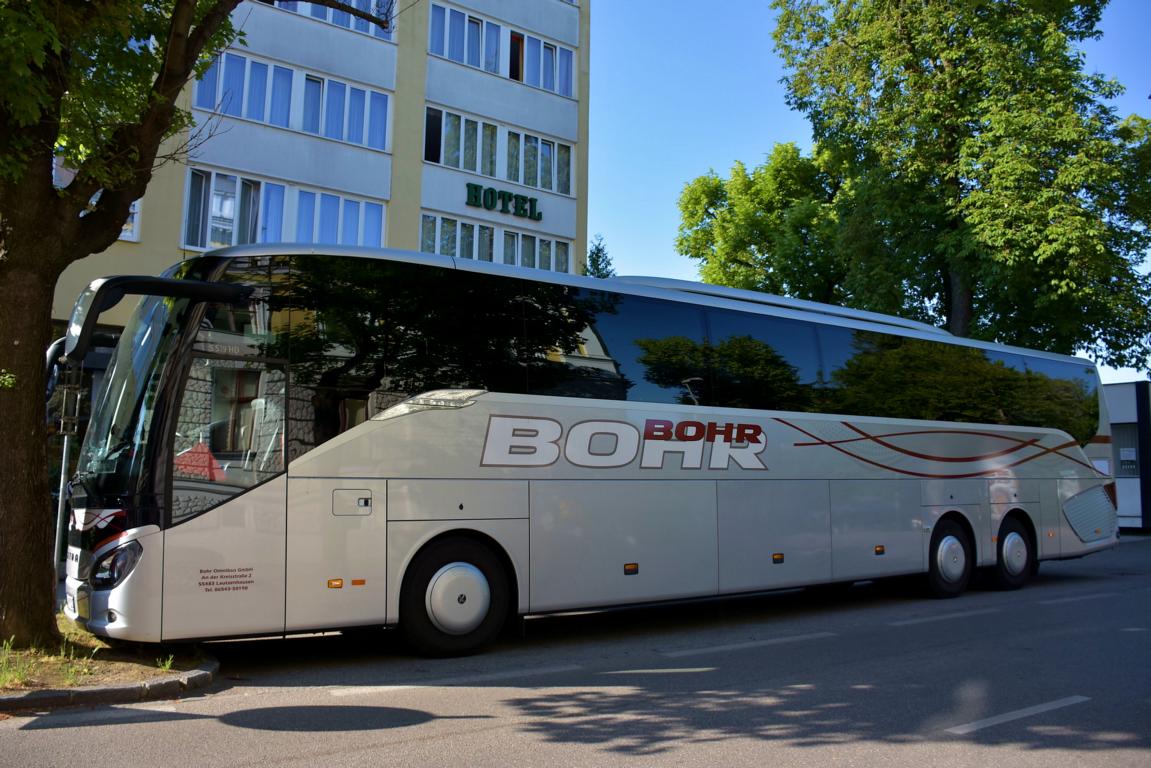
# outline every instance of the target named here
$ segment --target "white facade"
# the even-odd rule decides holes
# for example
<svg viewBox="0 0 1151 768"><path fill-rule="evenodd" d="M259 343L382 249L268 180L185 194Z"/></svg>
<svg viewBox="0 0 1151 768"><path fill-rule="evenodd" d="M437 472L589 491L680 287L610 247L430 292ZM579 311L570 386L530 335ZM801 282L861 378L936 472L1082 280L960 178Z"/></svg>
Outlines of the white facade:
<svg viewBox="0 0 1151 768"><path fill-rule="evenodd" d="M224 245L275 241L351 244L427 251L579 274L586 260L590 0L432 0L394 3L391 30L310 2L247 1L237 8L232 21L244 36L183 94L196 122L188 133L174 137L163 151L177 159L158 167L145 198L138 200L124 237L109 250L70 265L57 283L52 318L66 321L78 294L94 279L110 274L158 274L178 260ZM132 305L125 301L101 318L110 328L124 324ZM474 205L488 189L503 195L507 205ZM378 13L376 0L353 0L352 6ZM438 133L427 133L438 114Z"/></svg>
<svg viewBox="0 0 1151 768"><path fill-rule="evenodd" d="M586 240L587 6L562 0L444 1L396 6L396 21L388 31L351 16L303 2L245 2L233 16L243 35L190 90L195 120L181 215L181 247L190 252L249 242L296 242L397 247L565 272L581 272Z"/></svg>
<svg viewBox="0 0 1151 768"><path fill-rule="evenodd" d="M1151 454L1151 384L1145 381L1103 385L1112 432L1113 450L1113 471L1117 488L1119 522L1122 528L1151 530L1151 472L1147 468L1148 458Z"/></svg>

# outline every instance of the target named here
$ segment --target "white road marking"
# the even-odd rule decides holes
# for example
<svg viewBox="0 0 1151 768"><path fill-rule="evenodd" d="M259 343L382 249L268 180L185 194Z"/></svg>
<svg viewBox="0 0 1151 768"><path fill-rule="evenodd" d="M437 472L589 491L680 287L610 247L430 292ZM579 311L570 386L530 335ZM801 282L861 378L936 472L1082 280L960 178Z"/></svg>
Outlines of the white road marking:
<svg viewBox="0 0 1151 768"><path fill-rule="evenodd" d="M691 674L708 673L717 671L717 667L699 667L697 668L661 668L617 670L602 672L603 675L653 675L676 674Z"/></svg>
<svg viewBox="0 0 1151 768"><path fill-rule="evenodd" d="M562 666L543 667L529 670L519 670L481 674L393 685L347 687L330 690L331 696L340 697L366 695L424 688L461 686L526 678L535 676L577 671L584 668L580 665L566 665Z"/></svg>
<svg viewBox="0 0 1151 768"><path fill-rule="evenodd" d="M1038 601L1039 605L1053 605L1083 601L1096 599L1100 598L1117 596L1120 593L1112 592L1106 592L1104 593L1092 593L1092 594L1067 597Z"/></svg>
<svg viewBox="0 0 1151 768"><path fill-rule="evenodd" d="M976 610L951 613L898 621L888 623L888 626L897 627L902 627L934 622L941 621L945 621L1000 612L999 608L989 608Z"/></svg>
<svg viewBox="0 0 1151 768"><path fill-rule="evenodd" d="M1012 721L1029 717L1062 708L1090 701L1090 697L1080 696L1072 696L1050 702L1022 709L947 729L946 732L958 735L965 735L989 727Z"/></svg>
<svg viewBox="0 0 1151 768"><path fill-rule="evenodd" d="M661 652L661 655L667 658L679 658L716 653L742 650L832 637L837 633L825 632L808 634L731 644L720 645L701 648Z"/></svg>

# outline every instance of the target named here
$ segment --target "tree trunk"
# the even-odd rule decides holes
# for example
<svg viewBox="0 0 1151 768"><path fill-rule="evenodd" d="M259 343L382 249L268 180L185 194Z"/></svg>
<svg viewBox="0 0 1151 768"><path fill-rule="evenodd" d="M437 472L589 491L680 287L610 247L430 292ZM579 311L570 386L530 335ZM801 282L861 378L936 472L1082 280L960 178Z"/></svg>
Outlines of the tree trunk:
<svg viewBox="0 0 1151 768"><path fill-rule="evenodd" d="M948 331L957 337L970 337L971 326L973 317L973 293L966 278L953 267L947 269L948 289L947 293L948 303L947 309L948 325Z"/></svg>
<svg viewBox="0 0 1151 768"><path fill-rule="evenodd" d="M55 509L51 509L47 465L44 352L50 340L50 318L56 272L50 265L56 261L45 252L59 243L42 241L29 252L13 253L11 238L6 238L0 249L0 281L6 301L0 301L0 367L10 375L0 382L0 590L0 637L22 647L49 643L59 637L55 621L56 574L52 551L55 527Z"/></svg>

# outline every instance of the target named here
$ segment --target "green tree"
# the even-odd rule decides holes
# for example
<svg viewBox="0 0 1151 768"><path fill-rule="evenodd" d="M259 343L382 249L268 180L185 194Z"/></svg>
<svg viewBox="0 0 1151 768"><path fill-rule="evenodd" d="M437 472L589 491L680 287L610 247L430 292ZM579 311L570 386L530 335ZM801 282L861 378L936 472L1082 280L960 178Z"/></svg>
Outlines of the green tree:
<svg viewBox="0 0 1151 768"><path fill-rule="evenodd" d="M850 265L835 245L840 222L834 204L842 182L826 153L806 159L794 144L777 144L765 162L749 172L743 163L735 163L728 179L722 179L713 172L687 183L680 197L681 223L676 243L679 252L701 261L701 276L707 282L838 304L848 302L846 273Z"/></svg>
<svg viewBox="0 0 1151 768"><path fill-rule="evenodd" d="M1095 37L1103 0L921 0L773 0L779 15L774 40L788 70L788 102L810 119L818 148L810 161L793 155L790 167L812 164L833 182L790 196L765 182L750 185L765 201L731 192L743 181L736 172L725 185L713 176L690 182L681 201L684 217L680 246L683 253L719 262L704 267L705 279L728 282L732 253L756 253L750 277L737 274L737 283L818 299L822 293L789 277L819 277L826 297L852 306L892 312L945 325L952 333L1064 352L1087 348L1099 361L1122 365L1148 365L1151 281L1140 269L1151 241L1151 124L1136 115L1121 121L1105 101L1121 90L1117 83L1084 71L1078 44ZM790 249L793 217L821 223L817 236ZM788 166L775 151L766 165L746 178L753 181ZM704 192L726 186L718 213L709 213ZM746 225L750 247L722 248L738 242ZM808 219L812 201L819 201L822 217ZM690 240L698 221L704 223L700 243Z"/></svg>
<svg viewBox="0 0 1151 768"><path fill-rule="evenodd" d="M601 235L597 234L593 239L591 247L588 252L585 274L590 277L601 278L608 278L616 275L609 255Z"/></svg>
<svg viewBox="0 0 1151 768"><path fill-rule="evenodd" d="M49 341L51 304L56 280L70 263L104 250L117 240L132 203L143 195L161 155L162 141L190 125L190 114L176 103L183 88L235 34L228 18L241 0L93 0L89 2L0 0L0 334L0 366L10 377L0 391L0 459L5 492L0 499L0 634L23 646L54 637L54 573L50 561L52 527L45 464L44 351ZM390 12L390 0L376 3L374 16L343 3L321 0L325 4L380 23ZM52 168L60 160L76 172L66 187L55 186Z"/></svg>

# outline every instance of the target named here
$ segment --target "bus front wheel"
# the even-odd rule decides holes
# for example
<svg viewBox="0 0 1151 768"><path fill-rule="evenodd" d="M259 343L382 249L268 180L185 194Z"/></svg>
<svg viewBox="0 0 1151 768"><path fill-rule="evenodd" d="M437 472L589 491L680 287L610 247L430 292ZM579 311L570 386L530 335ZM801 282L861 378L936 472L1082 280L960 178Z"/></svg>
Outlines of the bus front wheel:
<svg viewBox="0 0 1151 768"><path fill-rule="evenodd" d="M436 656L462 655L476 651L499 633L509 610L509 591L506 573L496 555L482 543L467 538L448 538L432 543L417 555L405 576L400 598L400 625L406 639L413 649L421 653Z"/></svg>
<svg viewBox="0 0 1151 768"><path fill-rule="evenodd" d="M973 567L972 545L966 532L961 525L952 520L942 520L936 526L931 539L928 584L933 595L940 598L949 598L959 596L967 587L972 575Z"/></svg>
<svg viewBox="0 0 1151 768"><path fill-rule="evenodd" d="M1030 536L1021 522L1015 518L1009 517L1004 519L999 532L995 573L996 584L1000 589L1009 590L1019 589L1026 584L1036 569L1035 557Z"/></svg>

